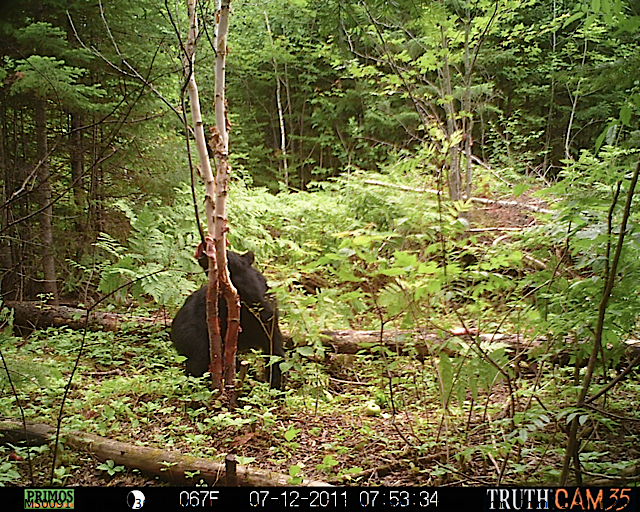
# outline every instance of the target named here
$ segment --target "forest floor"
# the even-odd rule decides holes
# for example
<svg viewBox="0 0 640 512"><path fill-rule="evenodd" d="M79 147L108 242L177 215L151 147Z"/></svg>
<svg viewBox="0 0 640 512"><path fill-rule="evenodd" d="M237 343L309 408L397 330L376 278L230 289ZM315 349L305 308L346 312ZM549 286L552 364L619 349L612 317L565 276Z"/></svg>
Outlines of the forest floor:
<svg viewBox="0 0 640 512"><path fill-rule="evenodd" d="M294 413L283 405L270 410L276 420L268 431L247 426L240 429L231 428L219 437L219 442L206 436L202 443L209 443L210 453L220 453L219 461L223 454L231 452L240 458L251 458L250 468L258 468L286 475L290 466L294 464L301 468L305 480L321 481L338 486L398 486L421 487L448 486L496 486L503 461L497 453L493 455L486 450L495 440L490 418L482 418L482 414L443 419L436 399L430 410L421 399L420 411L401 410L394 416L386 411L380 416L369 416L355 409L336 407L322 413L311 411ZM89 453L67 453L62 458L73 470L65 482L65 486L117 486L134 487L171 485L155 476L124 468L112 476L97 468L99 461ZM622 421L616 430L598 429L592 435L592 440L609 448L604 453L586 445L583 455L588 461L590 449L600 462L613 467L620 462L637 459L639 454L628 441L640 437L640 421ZM515 446L509 455L510 460L504 481L514 482L513 466L528 468L532 475L531 481L515 480L525 485L551 485L536 475L538 467L557 468L562 464L562 452L547 446L542 452ZM150 425L146 428L120 432L119 439L159 447L154 437L159 426ZM485 403L481 409L498 411L493 421L503 421L498 408L508 402L509 393L505 386L497 386L491 391L491 406ZM586 472L593 485L613 485L608 475ZM176 443L169 449L185 454L193 453L193 445L174 437ZM48 473L49 456L35 457L36 472ZM273 433L292 429L298 430L294 443L289 443ZM550 424L547 429L548 438L559 437L561 432ZM442 431L427 440L426 424L432 432ZM481 457L477 447L484 447L489 456ZM193 426L185 419L181 423L186 430ZM619 415L621 411L606 411L613 416ZM38 469L38 460L42 461L43 467ZM636 397L629 396L630 401L637 401Z"/></svg>
<svg viewBox="0 0 640 512"><path fill-rule="evenodd" d="M185 381L181 369L176 367L167 332L138 331L93 334L67 401L68 428L82 430L120 441L169 450L222 462L226 453L234 453L241 464L307 480L323 481L333 485L382 486L437 486L552 485L562 464L566 437L562 421L556 418L558 408L571 406L560 398L573 369L546 368L545 386L539 387L535 372L522 372L513 381L511 390L503 380L486 387L467 388L443 407L436 358L418 359L399 354L387 360L367 351L353 355L329 355L325 361L311 363L293 379L283 393L270 394L266 385L246 385L237 410L229 411L212 400L205 383ZM637 375L611 392L610 408L598 411L602 419L590 421L582 436L582 458L586 477L595 486L616 483L615 476L625 474L637 483L640 466L628 463L640 459L636 441L640 438L640 421L627 418L639 409ZM92 454L63 451L60 463L66 469L60 480L67 486L132 486L171 485L158 477L120 466L109 473ZM80 334L52 329L35 333L17 352L30 350L60 366L61 383L68 377ZM487 227L522 227L530 225L534 218L520 209L490 206L473 210L471 223ZM60 402L50 403L35 389L30 392L28 419L54 424ZM50 453L33 451L35 480L44 481L49 473ZM22 485L29 485L26 463L19 466ZM501 234L479 234L480 243L489 243ZM379 415L369 409L373 401L381 407Z"/></svg>

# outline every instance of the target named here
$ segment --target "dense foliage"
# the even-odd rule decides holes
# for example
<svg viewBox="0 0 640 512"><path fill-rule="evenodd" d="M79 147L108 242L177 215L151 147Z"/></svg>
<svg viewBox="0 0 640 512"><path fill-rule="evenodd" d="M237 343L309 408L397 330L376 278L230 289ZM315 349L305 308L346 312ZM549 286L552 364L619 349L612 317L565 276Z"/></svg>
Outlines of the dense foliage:
<svg viewBox="0 0 640 512"><path fill-rule="evenodd" d="M478 158L491 165L510 168L519 176L556 177L566 158L577 159L581 151L599 149L605 142L633 148L638 138L633 128L639 96L633 74L639 54L633 5L606 2L550 4L539 1L465 4L456 2L354 3L277 0L268 2L235 2L229 60L228 93L232 132L232 157L236 175L274 192L288 187L305 190L311 183L361 170L378 171L411 155L427 174L445 173L454 200L479 185L472 166ZM179 33L185 22L181 3L171 10L154 1L104 3L76 2L63 8L56 2L8 2L2 27L0 160L3 168L2 253L2 293L11 297L33 297L38 293L54 291L53 279L65 294L77 290L81 277L68 261L89 265L104 257L91 248L101 231L122 240L128 228L117 202L124 197L170 203L173 187L187 178L180 98ZM203 98L212 98L212 5L203 2L198 76ZM47 253L56 269L47 268L38 256ZM212 119L212 100L204 103L205 119Z"/></svg>

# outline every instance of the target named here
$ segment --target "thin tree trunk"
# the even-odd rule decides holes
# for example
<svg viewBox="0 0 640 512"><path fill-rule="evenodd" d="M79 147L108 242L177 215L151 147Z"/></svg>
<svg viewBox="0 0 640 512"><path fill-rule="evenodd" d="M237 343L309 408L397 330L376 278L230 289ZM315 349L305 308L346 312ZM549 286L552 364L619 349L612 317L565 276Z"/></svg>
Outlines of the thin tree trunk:
<svg viewBox="0 0 640 512"><path fill-rule="evenodd" d="M211 372L212 386L221 391L223 370L222 361L222 343L218 303L218 267L219 261L213 248L215 227L214 212L216 185L209 160L202 119L198 89L195 77L195 49L198 37L198 24L196 6L196 0L187 0L187 4L189 20L189 31L183 63L183 67L189 96L193 127L200 164L201 175L205 185L205 209L208 231L204 250L209 258L208 273L209 278L206 299L206 314L209 338L210 368ZM216 35L216 42L220 37L219 32Z"/></svg>
<svg viewBox="0 0 640 512"><path fill-rule="evenodd" d="M225 385L228 396L233 402L233 394L235 378L237 343L240 326L240 300L239 295L230 278L227 261L227 237L228 225L226 203L228 193L230 170L228 148L228 124L225 95L225 73L227 49L227 40L230 10L230 0L222 0L218 18L218 35L215 68L215 109L217 138L215 146L216 166L216 179L215 224L214 239L217 259L219 264L218 269L218 279L227 307L227 328L224 343L224 365Z"/></svg>
<svg viewBox="0 0 640 512"><path fill-rule="evenodd" d="M447 55L448 49L448 43L444 29L441 29L444 60L441 71L442 75L442 86L444 103L444 107L447 117L447 140L452 140L458 129L453 101L452 86L449 64L449 60ZM450 144L448 151L449 153L449 163L448 182L451 200L456 201L462 199L462 180L461 175L459 149L458 145Z"/></svg>
<svg viewBox="0 0 640 512"><path fill-rule="evenodd" d="M570 149L571 141L571 134L573 122L574 120L578 102L580 98L581 86L583 80L580 78L572 98L570 90L569 95L572 105L570 117L567 128L565 140L565 159L571 159ZM587 46L587 40L585 36L582 60L582 69L584 69L586 60Z"/></svg>
<svg viewBox="0 0 640 512"><path fill-rule="evenodd" d="M572 126L576 111L579 97L579 92L582 80L580 79L577 86L573 97L571 97L571 91L569 91L569 95L571 100L572 106L570 117L567 127L565 139L565 159L571 159L570 148L571 140L571 136Z"/></svg>
<svg viewBox="0 0 640 512"><path fill-rule="evenodd" d="M79 111L69 112L70 135L68 143L70 164L72 180L73 196L75 208L75 220L74 222L78 238L76 252L76 261L81 262L87 241L86 209L87 203L87 197L84 180L84 138L85 136L83 127L84 123L84 115ZM74 30L70 17L67 17L66 28L67 40L70 46L75 49L80 47L79 41L74 35Z"/></svg>
<svg viewBox="0 0 640 512"><path fill-rule="evenodd" d="M53 246L53 231L52 222L53 212L49 162L48 158L47 129L46 125L47 117L46 110L47 104L46 99L37 98L35 102L36 131L37 135L37 156L39 167L39 173L40 205L43 210L40 215L41 249L44 280L44 292L49 295L51 304L58 304L58 296Z"/></svg>
<svg viewBox="0 0 640 512"><path fill-rule="evenodd" d="M21 218L28 214L29 194L19 198L21 187L31 183L28 174L23 172L26 167L22 157L24 153L19 146L20 136L24 134L21 110L16 107L14 102L9 103L7 95L3 95L3 136L4 158L2 165L4 172L3 193L3 202L12 198L11 204L2 209L3 235L5 239L0 239L0 247L8 252L3 254L2 296L6 300L23 300L25 293L26 259L23 255L25 241L34 238L29 234L30 227L27 223L15 224L8 231L5 227L17 218ZM9 120L8 112L10 108L12 112Z"/></svg>
<svg viewBox="0 0 640 512"><path fill-rule="evenodd" d="M471 197L472 169L472 161L471 154L473 142L472 136L473 120L471 112L471 79L472 69L469 49L470 21L468 16L465 25L465 41L464 45L465 51L464 61L465 75L465 92L463 110L465 116L463 119L464 141L466 174L465 179L465 193L467 198Z"/></svg>
<svg viewBox="0 0 640 512"><path fill-rule="evenodd" d="M549 109L548 113L546 131L544 149L543 148L544 157L542 165L542 170L543 176L546 176L547 169L550 167L550 155L549 155L551 143L553 114L554 114L554 107L556 88L555 77L552 75L551 82L551 87L549 101ZM555 32L554 34L554 40L555 38Z"/></svg>
<svg viewBox="0 0 640 512"><path fill-rule="evenodd" d="M4 207L9 196L10 184L10 177L7 162L5 138L5 98L2 94L2 103L0 106L0 171L2 180L0 194L0 203L3 207L0 210L0 232L4 232L9 220L9 207ZM0 293L3 297L12 291L13 285L13 263L9 238L0 235Z"/></svg>
<svg viewBox="0 0 640 512"><path fill-rule="evenodd" d="M304 163L304 149L305 147L303 143L305 132L305 114L307 99L307 94L306 90L303 94L302 108L300 114L298 147L299 153L299 162ZM298 168L299 169L298 174L300 181L299 187L300 185L301 190L305 190L306 185L305 172L305 165L301 164Z"/></svg>
<svg viewBox="0 0 640 512"><path fill-rule="evenodd" d="M551 131L554 109L556 86L555 75L552 68L551 76L551 80L549 100L549 107L547 121L544 149L543 151L544 155L542 166L542 171L544 177L550 164L550 155L549 155L551 140ZM556 32L552 30L552 43L551 54L552 58L555 58L557 45ZM553 19L555 19L557 10L556 0L553 0Z"/></svg>
<svg viewBox="0 0 640 512"><path fill-rule="evenodd" d="M101 192L101 188L103 173L102 163L100 163L100 153L101 133L94 114L93 123L94 125L92 135L92 159L91 174L88 198L88 213L87 225L91 225L94 230L98 232L103 230Z"/></svg>
<svg viewBox="0 0 640 512"><path fill-rule="evenodd" d="M84 245L86 231L85 218L86 196L83 177L84 169L84 158L83 135L82 127L83 123L82 115L78 113L70 113L70 125L71 131L69 143L69 152L71 172L76 212L75 226L78 234L81 238L78 249L80 252L77 256L81 256L81 252Z"/></svg>
<svg viewBox="0 0 640 512"><path fill-rule="evenodd" d="M0 235L0 293L3 298L10 297L15 298L15 275L14 264L12 254L12 242L10 236ZM0 115L0 169L2 173L2 188L0 192L0 205L6 205L7 201L12 190L12 181L8 163L7 148L5 137L6 132L5 127L5 98L3 94ZM9 223L11 206L7 206L0 209L0 232L4 232Z"/></svg>
<svg viewBox="0 0 640 512"><path fill-rule="evenodd" d="M237 291L231 282L228 269L226 245L227 219L226 202L230 169L228 161L228 138L224 86L225 65L227 49L226 43L227 39L230 0L223 0L217 13L215 80L215 105L216 125L212 133L211 141L216 159L216 176L214 180L204 134L198 90L194 72L195 60L195 48L198 37L198 24L196 6L196 0L187 0L190 27L183 64L191 108L192 117L202 176L205 183L205 207L208 231L204 250L209 258L209 280L207 290L206 312L209 335L210 366L213 387L222 390L223 376L229 398L233 397L237 344L240 322L240 303ZM224 343L224 360L222 351L223 347L219 315L219 295L223 295L227 306L227 328Z"/></svg>
<svg viewBox="0 0 640 512"><path fill-rule="evenodd" d="M279 121L280 133L280 144L283 161L283 175L285 183L285 186L288 190L289 184L288 165L286 147L286 137L281 95L281 84L277 62L274 56L272 60L276 83L276 98ZM267 12L265 9L264 14L268 36L270 41L272 52L274 51L274 46L273 39Z"/></svg>

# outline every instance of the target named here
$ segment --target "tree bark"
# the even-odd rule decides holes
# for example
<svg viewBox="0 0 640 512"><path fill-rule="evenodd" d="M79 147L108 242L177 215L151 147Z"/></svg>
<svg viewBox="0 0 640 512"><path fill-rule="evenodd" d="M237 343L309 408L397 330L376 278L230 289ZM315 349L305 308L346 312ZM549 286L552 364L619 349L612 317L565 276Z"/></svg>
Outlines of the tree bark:
<svg viewBox="0 0 640 512"><path fill-rule="evenodd" d="M550 150L552 134L552 128L554 109L556 90L556 77L555 70L552 67L549 99L549 106L545 134L545 140L543 152L544 156L542 166L542 176L546 176L548 168L552 165L553 161L550 155ZM556 31L552 31L551 34L552 39L551 52L552 59L556 59L557 36ZM553 0L553 19L555 19L557 15L557 9L556 0Z"/></svg>
<svg viewBox="0 0 640 512"><path fill-rule="evenodd" d="M447 127L446 134L449 145L448 151L449 155L449 161L448 166L449 171L447 177L451 201L456 201L461 200L463 195L461 171L460 166L459 144L453 144L453 140L458 130L458 125L454 106L452 82L448 53L448 40L444 28L441 28L444 61L441 70L441 78L444 107L446 113Z"/></svg>
<svg viewBox="0 0 640 512"><path fill-rule="evenodd" d="M215 146L216 174L216 193L214 213L214 225L213 238L218 266L218 282L227 307L227 326L224 344L224 359L223 366L226 390L231 401L233 396L236 365L237 344L240 327L240 300L239 295L230 278L227 260L227 241L226 234L229 230L228 226L226 202L228 193L230 171L228 145L228 122L226 109L225 88L225 75L230 7L230 0L222 0L218 17L218 29L215 68L215 106L216 128Z"/></svg>
<svg viewBox="0 0 640 512"><path fill-rule="evenodd" d="M13 190L13 181L9 167L6 143L4 95L0 113L0 169L2 181L0 193L0 224L0 233L4 233L9 223L12 209L8 204L9 197ZM0 295L5 298L10 297L15 298L16 274L14 268L12 249L12 237L8 234L0 236Z"/></svg>
<svg viewBox="0 0 640 512"><path fill-rule="evenodd" d="M208 268L208 285L206 299L206 315L209 337L210 369L212 382L212 386L216 389L222 390L223 363L222 358L222 344L218 302L219 287L218 278L218 266L223 263L217 257L213 247L215 226L214 216L216 185L209 160L200 106L199 94L195 74L195 51L198 38L198 23L196 7L196 0L187 0L187 5L189 21L189 31L183 59L183 69L185 76L187 92L189 96L193 127L200 164L201 176L205 185L205 210L208 234L205 241L204 253L209 257ZM212 139L214 143L217 135L214 131ZM216 43L219 39L219 34L216 34Z"/></svg>
<svg viewBox="0 0 640 512"><path fill-rule="evenodd" d="M206 310L209 334L211 378L213 387L222 390L223 374L229 397L233 396L237 339L240 327L240 302L238 293L231 282L228 268L226 234L228 230L226 207L230 169L228 158L228 141L225 93L225 71L227 48L227 40L230 0L223 0L217 13L215 77L215 108L216 126L212 131L211 144L216 160L216 176L214 180L205 140L197 85L194 72L195 66L195 49L198 37L198 24L196 8L196 0L187 0L190 28L183 65L191 107L194 129L203 179L205 183L205 205L208 233L206 238L204 251L209 259ZM218 307L220 294L224 297L227 307L227 326L224 344L222 342Z"/></svg>
<svg viewBox="0 0 640 512"><path fill-rule="evenodd" d="M470 51L470 28L471 20L469 11L467 9L465 22L464 63L464 73L465 87L464 100L462 108L464 116L462 120L464 139L465 164L466 168L464 190L467 198L471 196L472 173L473 173L471 156L473 141L472 135L473 131L473 119L471 111L471 93L472 71L472 65Z"/></svg>

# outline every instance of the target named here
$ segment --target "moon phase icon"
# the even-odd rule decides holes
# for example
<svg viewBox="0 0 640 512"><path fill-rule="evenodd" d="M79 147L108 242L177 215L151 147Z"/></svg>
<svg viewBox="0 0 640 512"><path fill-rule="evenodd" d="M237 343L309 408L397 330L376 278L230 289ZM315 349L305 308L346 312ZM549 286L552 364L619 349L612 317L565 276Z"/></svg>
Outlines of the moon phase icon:
<svg viewBox="0 0 640 512"><path fill-rule="evenodd" d="M127 503L130 508L135 510L143 508L145 500L145 495L141 491L137 490L131 490L127 496Z"/></svg>

